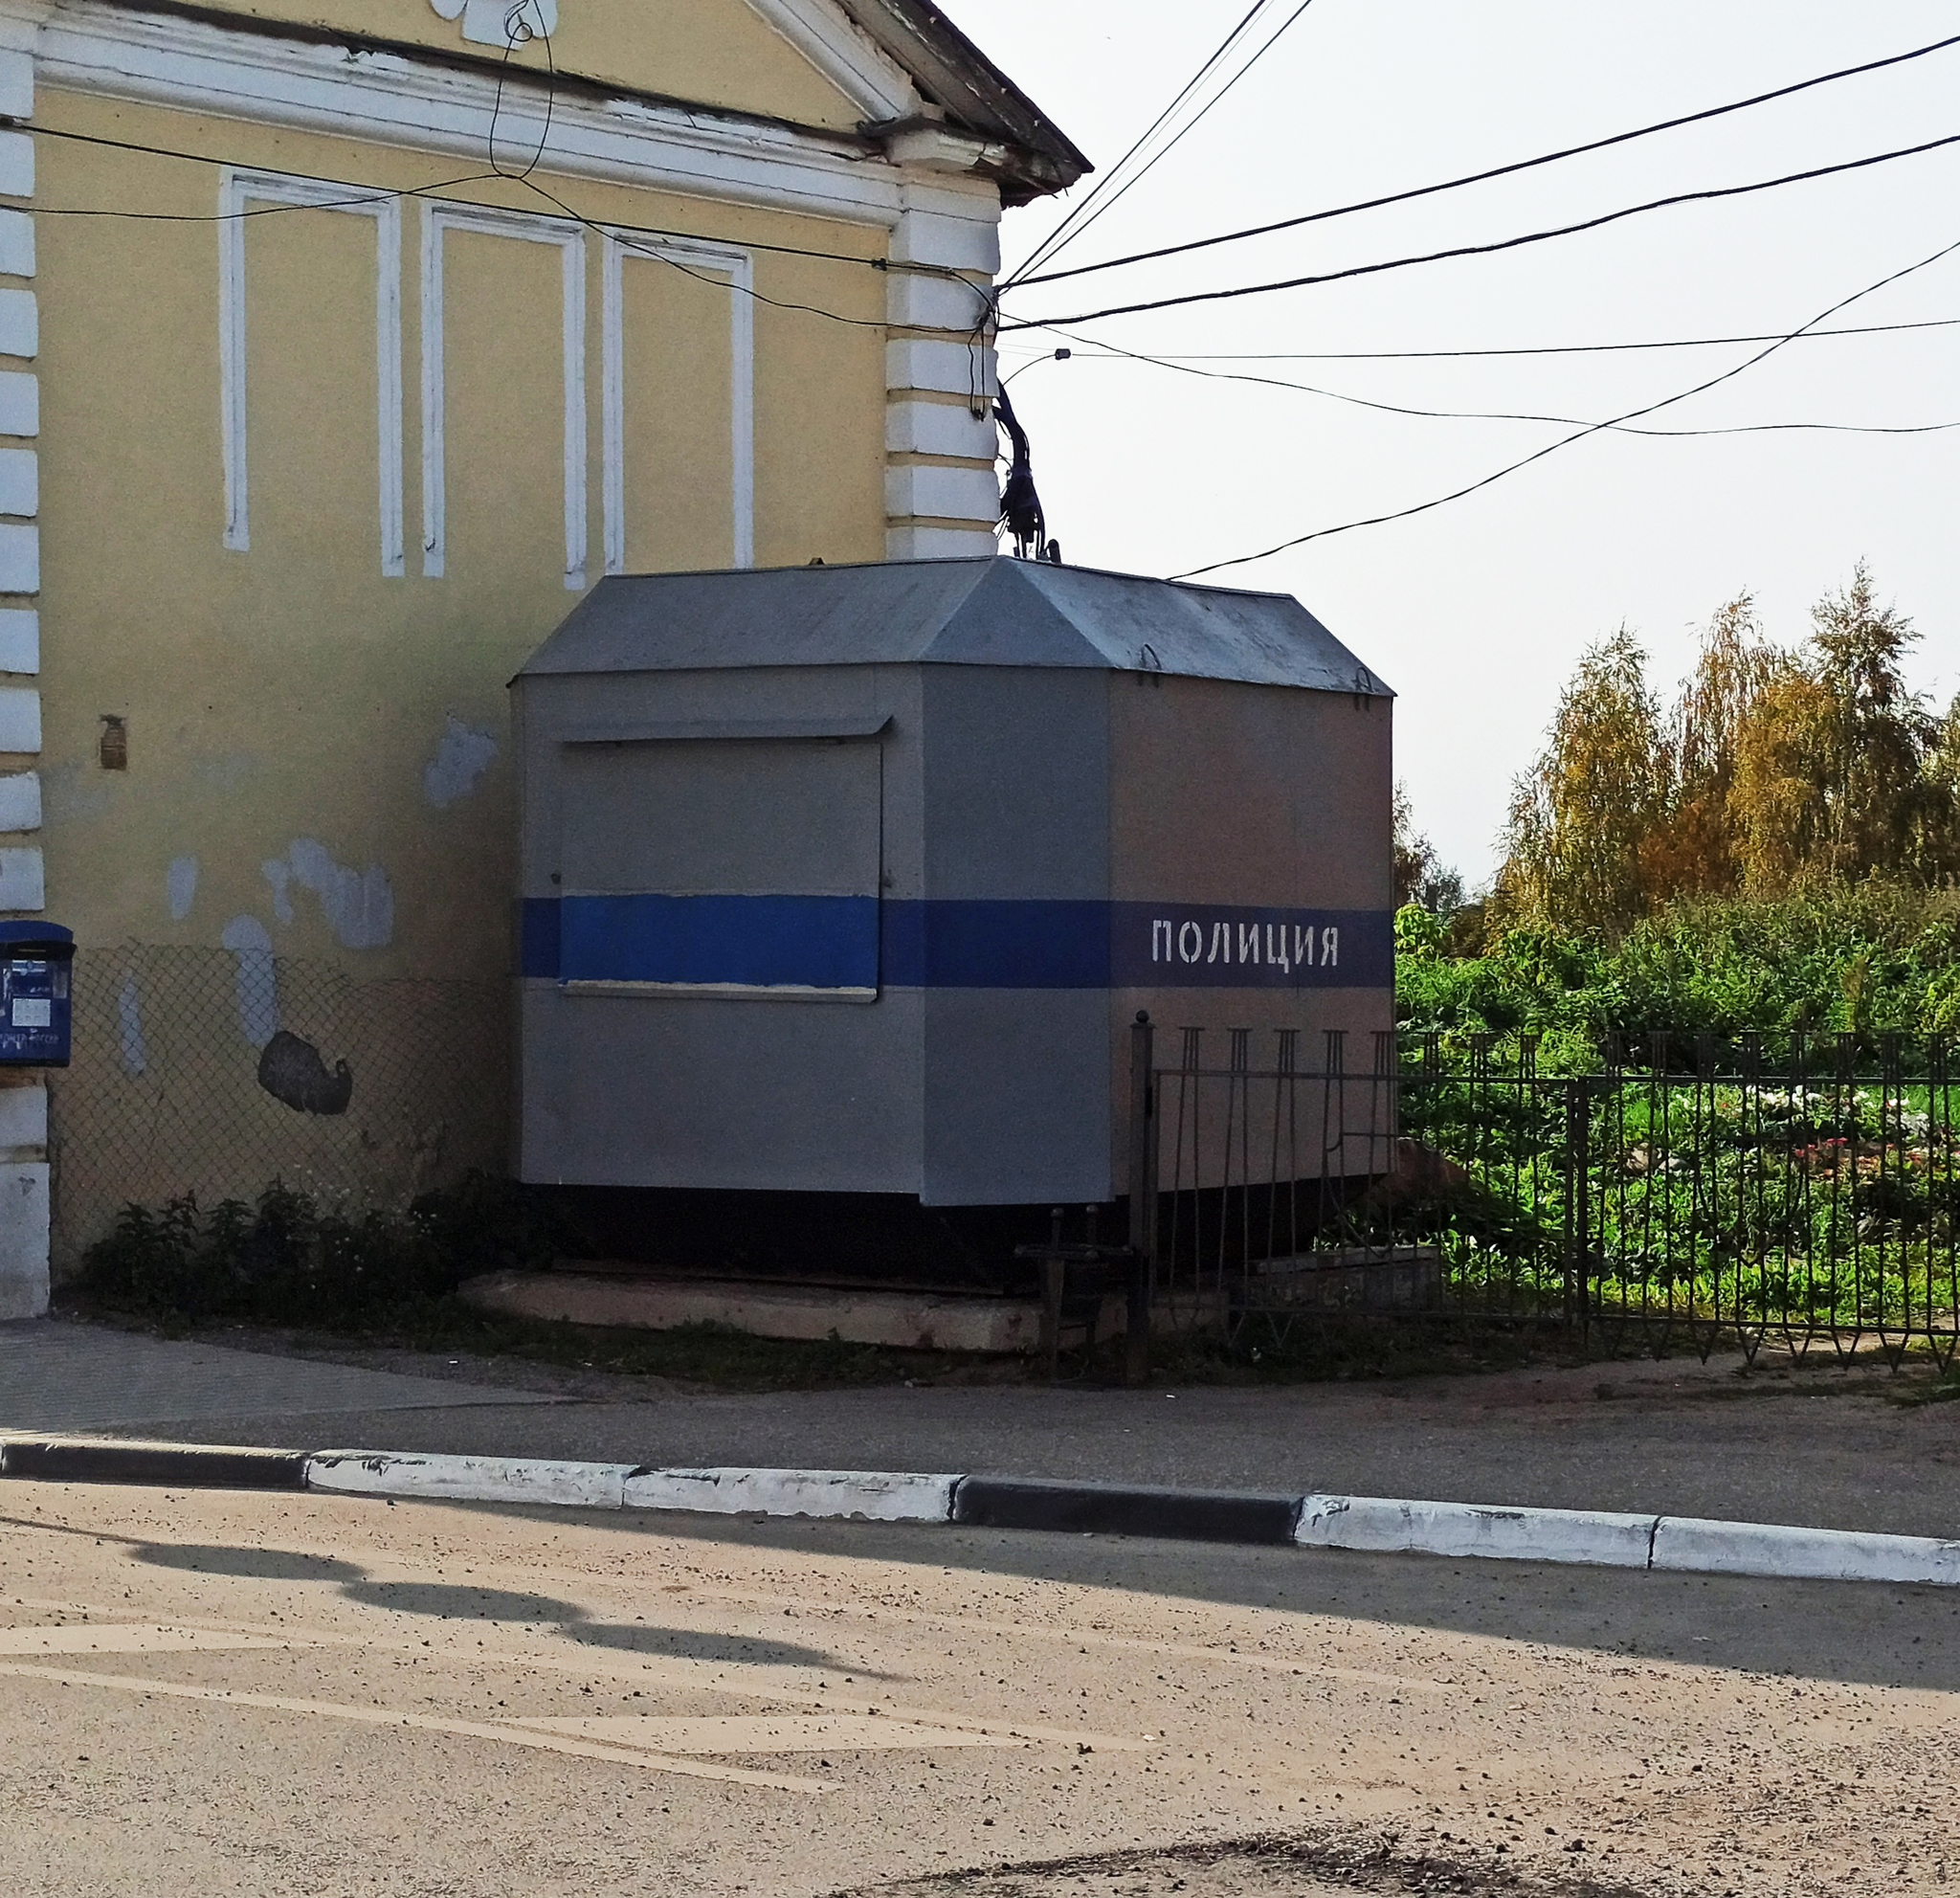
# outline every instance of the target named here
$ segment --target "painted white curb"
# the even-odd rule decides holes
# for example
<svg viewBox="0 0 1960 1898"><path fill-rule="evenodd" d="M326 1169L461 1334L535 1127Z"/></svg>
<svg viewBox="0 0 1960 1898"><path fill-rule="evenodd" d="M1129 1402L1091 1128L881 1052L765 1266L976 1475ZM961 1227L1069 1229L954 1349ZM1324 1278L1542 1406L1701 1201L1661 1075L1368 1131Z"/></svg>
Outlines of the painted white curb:
<svg viewBox="0 0 1960 1898"><path fill-rule="evenodd" d="M1302 1548L1756 1576L1960 1587L1960 1541L1683 1518L1316 1494L1303 1499L1291 1541ZM305 1487L346 1494L620 1509L926 1523L951 1522L960 1475L746 1468L689 1468L341 1450L316 1453L304 1462Z"/></svg>
<svg viewBox="0 0 1960 1898"><path fill-rule="evenodd" d="M349 1450L319 1452L306 1460L306 1487L353 1494L612 1508L623 1507L624 1485L633 1465L552 1462L503 1458L375 1453Z"/></svg>
<svg viewBox="0 0 1960 1898"><path fill-rule="evenodd" d="M628 1508L671 1509L714 1513L864 1519L884 1522L949 1522L954 1492L961 1478L955 1475L730 1468L671 1469L635 1471L625 1482L624 1504Z"/></svg>
<svg viewBox="0 0 1960 1898"><path fill-rule="evenodd" d="M950 1519L957 1475L733 1468L660 1469L624 1464L564 1463L501 1458L343 1451L317 1452L304 1465L307 1488L350 1494L591 1507L945 1523Z"/></svg>
<svg viewBox="0 0 1960 1898"><path fill-rule="evenodd" d="M1294 1540L1301 1546L1377 1552L1423 1552L1440 1555L1638 1568L1649 1568L1658 1518L1647 1516L1312 1494L1304 1499Z"/></svg>
<svg viewBox="0 0 1960 1898"><path fill-rule="evenodd" d="M1656 1533L1652 1565L1656 1570L1741 1574L1769 1577L1832 1579L1960 1586L1960 1542L1917 1537L1663 1517Z"/></svg>

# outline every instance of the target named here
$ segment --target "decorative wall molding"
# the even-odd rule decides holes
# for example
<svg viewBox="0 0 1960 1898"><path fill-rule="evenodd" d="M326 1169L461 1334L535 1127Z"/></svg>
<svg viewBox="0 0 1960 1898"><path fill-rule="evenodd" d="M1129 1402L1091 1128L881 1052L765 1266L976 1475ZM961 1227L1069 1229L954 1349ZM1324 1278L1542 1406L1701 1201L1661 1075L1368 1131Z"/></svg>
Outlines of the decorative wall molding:
<svg viewBox="0 0 1960 1898"><path fill-rule="evenodd" d="M373 218L376 225L376 356L378 397L377 424L381 559L384 576L404 575L401 256L402 241L400 201L393 195L352 197L345 184L226 167L220 172L218 238L220 276L219 324L223 447L227 521L222 544L232 551L249 550L245 210L252 203L283 204Z"/></svg>
<svg viewBox="0 0 1960 1898"><path fill-rule="evenodd" d="M41 696L37 687L11 686L0 687L0 753L14 755L35 755L42 749L42 718Z"/></svg>
<svg viewBox="0 0 1960 1898"><path fill-rule="evenodd" d="M39 673L39 615L36 610L29 608L0 608L0 673L12 673L32 676Z"/></svg>
<svg viewBox="0 0 1960 1898"><path fill-rule="evenodd" d="M868 121L905 119L918 111L921 101L909 76L826 0L747 0L748 5L850 100Z"/></svg>
<svg viewBox="0 0 1960 1898"><path fill-rule="evenodd" d="M0 194L23 198L32 198L34 189L34 155L32 136L27 132L11 131L0 134Z"/></svg>
<svg viewBox="0 0 1960 1898"><path fill-rule="evenodd" d="M0 833L27 833L40 830L43 819L42 787L39 772L31 770L0 773Z"/></svg>
<svg viewBox="0 0 1960 1898"><path fill-rule="evenodd" d="M0 288L0 354L32 360L38 354L38 314L36 295L33 291L20 288Z"/></svg>
<svg viewBox="0 0 1960 1898"><path fill-rule="evenodd" d="M45 910L45 867L43 851L40 846L0 847L0 910L36 912Z"/></svg>
<svg viewBox="0 0 1960 1898"><path fill-rule="evenodd" d="M565 586L581 592L587 584L588 538L586 382L586 250L584 229L571 221L426 199L423 206L421 258L421 339L423 514L422 572L431 578L444 573L446 530L444 277L443 252L446 234L458 232L557 246L562 255L564 398Z"/></svg>
<svg viewBox="0 0 1960 1898"><path fill-rule="evenodd" d="M35 372L20 370L0 370L0 435L33 438L39 435L38 381Z"/></svg>
<svg viewBox="0 0 1960 1898"><path fill-rule="evenodd" d="M624 267L633 257L728 279L730 296L730 359L732 565L746 569L754 564L754 350L753 257L743 249L648 237L638 233L608 229L604 234L602 263L602 448L605 572L626 571L625 464Z"/></svg>
<svg viewBox="0 0 1960 1898"><path fill-rule="evenodd" d="M483 160L493 111L498 111L499 141L527 151L546 133L544 97L530 86L507 88L499 110L497 77L388 53L237 31L187 17L157 15L90 0L62 0L39 31L37 63L43 84L253 123L280 125ZM551 105L545 167L557 173L888 227L899 219L907 174L853 139L624 97L597 100L560 93ZM935 197L951 213L988 223L999 216L997 190L985 180L940 180Z"/></svg>

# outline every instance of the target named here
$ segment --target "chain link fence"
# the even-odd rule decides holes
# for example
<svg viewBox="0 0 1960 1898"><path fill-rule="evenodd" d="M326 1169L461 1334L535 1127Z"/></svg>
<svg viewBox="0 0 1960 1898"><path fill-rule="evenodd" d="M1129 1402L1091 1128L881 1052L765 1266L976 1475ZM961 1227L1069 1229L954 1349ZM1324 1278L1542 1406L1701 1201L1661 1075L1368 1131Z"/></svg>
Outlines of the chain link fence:
<svg viewBox="0 0 1960 1898"><path fill-rule="evenodd" d="M252 1200L275 1178L335 1211L398 1206L470 1169L504 1166L511 1051L511 1001L502 984L428 979L362 979L328 962L276 956L265 950L131 945L78 951L74 967L72 1067L51 1076L51 1156L54 1172L54 1268L67 1272L129 1201L154 1205L189 1192L207 1207L228 1197Z"/></svg>

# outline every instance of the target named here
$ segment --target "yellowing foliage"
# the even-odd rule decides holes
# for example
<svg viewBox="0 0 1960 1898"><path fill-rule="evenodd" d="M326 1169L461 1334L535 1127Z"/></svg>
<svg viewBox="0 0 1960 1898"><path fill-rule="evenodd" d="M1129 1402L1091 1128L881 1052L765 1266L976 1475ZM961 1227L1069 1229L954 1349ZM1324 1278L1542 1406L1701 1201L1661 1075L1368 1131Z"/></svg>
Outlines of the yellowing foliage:
<svg viewBox="0 0 1960 1898"><path fill-rule="evenodd" d="M1881 878L1929 886L1960 879L1960 698L1941 722L1904 681L1904 660L1918 637L1907 618L1879 602L1868 569L1860 563L1848 586L1816 604L1809 639L1794 652L1768 642L1747 593L1724 605L1709 622L1694 670L1666 712L1647 683L1644 652L1625 627L1583 655L1532 768L1516 781L1491 914L1497 926L1548 925L1615 936L1677 899L1739 897L1761 901Z"/></svg>

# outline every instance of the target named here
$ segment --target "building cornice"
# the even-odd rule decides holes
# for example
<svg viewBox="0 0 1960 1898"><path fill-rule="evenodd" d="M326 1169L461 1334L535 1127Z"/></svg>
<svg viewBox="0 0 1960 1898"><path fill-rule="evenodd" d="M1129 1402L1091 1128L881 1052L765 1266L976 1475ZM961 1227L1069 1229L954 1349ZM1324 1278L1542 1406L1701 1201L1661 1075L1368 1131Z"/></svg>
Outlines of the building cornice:
<svg viewBox="0 0 1960 1898"><path fill-rule="evenodd" d="M531 77L500 89L497 70L324 38L226 28L204 18L104 4L104 0L5 0L0 6L0 43L31 36L39 80L45 86L455 156L486 159L493 112L501 145L528 153L544 138L546 171L890 228L918 197L919 175L852 138L730 117L581 85L549 92ZM998 215L998 197L985 179L958 180L930 174L936 209L991 221Z"/></svg>
<svg viewBox="0 0 1960 1898"><path fill-rule="evenodd" d="M856 105L867 122L895 121L918 110L921 100L909 74L827 0L747 0L747 4Z"/></svg>

